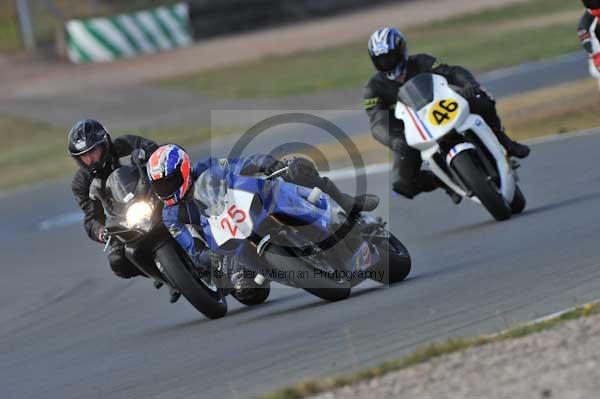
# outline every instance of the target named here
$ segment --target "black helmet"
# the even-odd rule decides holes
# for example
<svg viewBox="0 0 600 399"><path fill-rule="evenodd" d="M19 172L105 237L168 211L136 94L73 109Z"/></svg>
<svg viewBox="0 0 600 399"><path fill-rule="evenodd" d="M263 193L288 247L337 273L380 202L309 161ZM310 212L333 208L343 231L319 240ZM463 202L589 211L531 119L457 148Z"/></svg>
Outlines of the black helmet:
<svg viewBox="0 0 600 399"><path fill-rule="evenodd" d="M93 175L102 174L106 168L110 157L110 135L103 125L96 121L91 119L82 119L73 126L68 135L68 149L70 154L82 168L86 169ZM81 160L80 156L91 151L100 146L102 147L102 153L101 157L97 162L87 165Z"/></svg>
<svg viewBox="0 0 600 399"><path fill-rule="evenodd" d="M600 0L583 0L583 3L586 8L591 9L600 9Z"/></svg>
<svg viewBox="0 0 600 399"><path fill-rule="evenodd" d="M387 78L391 80L395 80L403 74L406 68L408 59L408 53L406 41L403 35L398 29L391 27L376 30L371 36L368 45L368 51L372 61L376 69L386 74Z"/></svg>

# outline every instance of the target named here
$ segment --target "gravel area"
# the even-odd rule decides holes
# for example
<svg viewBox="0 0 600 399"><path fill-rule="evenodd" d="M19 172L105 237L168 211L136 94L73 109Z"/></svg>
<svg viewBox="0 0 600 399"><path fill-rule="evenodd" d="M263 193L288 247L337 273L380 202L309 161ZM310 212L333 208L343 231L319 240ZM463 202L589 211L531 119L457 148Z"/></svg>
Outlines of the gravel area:
<svg viewBox="0 0 600 399"><path fill-rule="evenodd" d="M600 316L595 316L572 321L543 332L512 340L487 345L441 357L420 365L389 374L382 377L313 397L313 399L367 399L399 398L422 399L504 399L529 398L589 399L598 397L600 390Z"/></svg>

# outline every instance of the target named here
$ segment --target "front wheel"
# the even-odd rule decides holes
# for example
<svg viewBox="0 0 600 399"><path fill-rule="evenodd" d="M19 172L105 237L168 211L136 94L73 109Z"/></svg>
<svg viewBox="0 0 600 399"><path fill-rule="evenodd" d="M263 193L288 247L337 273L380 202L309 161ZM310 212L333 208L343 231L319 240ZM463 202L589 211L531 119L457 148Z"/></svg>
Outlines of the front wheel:
<svg viewBox="0 0 600 399"><path fill-rule="evenodd" d="M189 258L179 246L174 242L168 242L156 250L155 255L155 259L159 268L166 278L188 301L196 309L210 319L215 319L223 317L227 312L227 302L222 292L213 285L209 283L210 279L201 277Z"/></svg>
<svg viewBox="0 0 600 399"><path fill-rule="evenodd" d="M499 221L505 220L511 218L511 209L505 200L495 183L483 170L479 165L471 151L464 151L456 155L451 164L469 190L480 200L482 204L495 219Z"/></svg>
<svg viewBox="0 0 600 399"><path fill-rule="evenodd" d="M511 205L510 203L512 213L517 214L521 213L524 209L526 205L526 200L522 192L518 186L515 186L515 191Z"/></svg>

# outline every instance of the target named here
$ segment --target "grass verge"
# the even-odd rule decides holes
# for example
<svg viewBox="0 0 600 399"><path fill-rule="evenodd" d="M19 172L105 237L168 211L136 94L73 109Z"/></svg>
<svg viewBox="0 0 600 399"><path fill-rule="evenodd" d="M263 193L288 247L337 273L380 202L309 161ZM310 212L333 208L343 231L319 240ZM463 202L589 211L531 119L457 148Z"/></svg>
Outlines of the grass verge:
<svg viewBox="0 0 600 399"><path fill-rule="evenodd" d="M463 65L478 72L559 55L578 50L579 45L574 33L578 16L582 11L579 3L560 0L532 0L526 3L479 12L405 30L412 53L427 52L448 63ZM306 51L297 54L267 57L258 61L229 66L166 80L159 85L179 89L197 91L207 95L233 98L278 97L314 92L325 89L332 89L362 85L374 71L366 53L366 36L364 41L313 51Z"/></svg>
<svg viewBox="0 0 600 399"><path fill-rule="evenodd" d="M419 349L412 354L400 360L389 361L377 366L349 375L326 379L305 382L298 385L280 390L262 397L262 399L300 399L341 387L383 376L388 373L426 362L432 359L466 349L525 336L543 331L557 326L566 322L588 316L600 314L600 303L592 303L572 310L553 318L532 324L528 324L516 327L496 335L465 339L454 339L442 344L434 344Z"/></svg>
<svg viewBox="0 0 600 399"><path fill-rule="evenodd" d="M66 133L68 129L57 128L44 123L25 119L5 116L0 115L0 136L4 142L0 150L0 169L4 170L0 178L0 190L14 188L25 184L63 176L74 172L76 168L74 162L67 153L66 140ZM175 142L185 147L195 145L210 138L212 132L207 128L176 127L165 129L143 129L136 131L139 135L150 138L160 143L169 142ZM226 134L230 130L224 129L218 134Z"/></svg>

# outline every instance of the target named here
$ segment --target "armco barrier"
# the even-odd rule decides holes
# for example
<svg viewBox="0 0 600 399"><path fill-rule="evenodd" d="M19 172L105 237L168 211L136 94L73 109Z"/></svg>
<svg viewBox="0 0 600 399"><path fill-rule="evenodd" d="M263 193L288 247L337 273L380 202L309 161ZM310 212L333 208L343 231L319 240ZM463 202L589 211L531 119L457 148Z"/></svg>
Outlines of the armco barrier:
<svg viewBox="0 0 600 399"><path fill-rule="evenodd" d="M192 43L192 36L190 27L189 8L186 3L181 3L168 7L161 7L129 14L123 14L112 17L96 18L85 20L71 20L66 23L68 57L74 63L111 61L119 58L134 57L141 54L147 54L187 46Z"/></svg>
<svg viewBox="0 0 600 399"><path fill-rule="evenodd" d="M260 29L299 21L328 16L385 3L404 1L402 0L188 0L190 7L190 15L194 36L198 40L210 37Z"/></svg>

